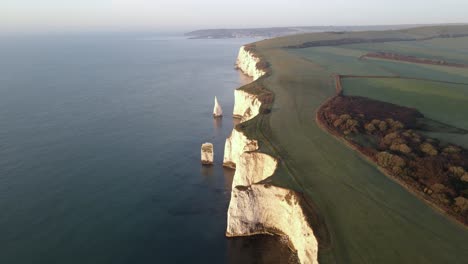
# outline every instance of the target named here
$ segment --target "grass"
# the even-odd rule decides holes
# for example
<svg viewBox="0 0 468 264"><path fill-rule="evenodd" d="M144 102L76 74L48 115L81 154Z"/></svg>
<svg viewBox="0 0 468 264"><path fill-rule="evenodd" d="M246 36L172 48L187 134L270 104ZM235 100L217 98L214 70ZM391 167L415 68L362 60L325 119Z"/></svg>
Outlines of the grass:
<svg viewBox="0 0 468 264"><path fill-rule="evenodd" d="M325 223L318 228L327 228L330 237L328 243L320 243L319 256L320 263L465 263L468 258L466 247L468 240L468 230L450 221L381 173L376 167L363 159L355 152L318 127L315 121L315 112L322 103L334 94L335 90L332 75L336 73L357 74L380 74L395 75L394 70L399 70L397 66L387 70L388 63L375 65L374 62L363 64L354 59L362 52L344 47L320 47L301 50L283 49L282 47L319 39L341 38L345 37L418 36L447 31L447 27L385 32L365 32L340 34L324 33L293 36L269 40L256 43L256 51L271 64L271 75L260 82L276 95L271 113L258 116L246 124L245 128L249 136L260 140L261 150L279 158L279 168L270 180L274 184L301 191L311 200ZM468 31L468 27L454 27L453 32ZM446 78L451 78L450 73L437 71ZM468 110L461 108L461 113L468 114Z"/></svg>
<svg viewBox="0 0 468 264"><path fill-rule="evenodd" d="M344 78L343 83L344 95L354 95L361 96L419 109L426 117L447 123L453 126L461 126L468 130L468 119L465 117L468 112L468 85L460 85L436 82L428 81L405 79L394 79L390 78L386 79L360 78Z"/></svg>
<svg viewBox="0 0 468 264"><path fill-rule="evenodd" d="M371 52L382 51L402 54L431 59L443 59L461 63L468 63L468 37L463 38L437 39L417 42L395 42L372 44L347 45L347 47L353 50Z"/></svg>
<svg viewBox="0 0 468 264"><path fill-rule="evenodd" d="M452 126L464 129L468 129L468 120L466 117L468 113L468 85L459 85L435 82L416 80L355 78L357 79L343 79L344 95L357 95L410 107L416 108L428 118L442 122ZM468 135L462 135L451 133L442 133L425 133L443 141L459 144L468 149Z"/></svg>

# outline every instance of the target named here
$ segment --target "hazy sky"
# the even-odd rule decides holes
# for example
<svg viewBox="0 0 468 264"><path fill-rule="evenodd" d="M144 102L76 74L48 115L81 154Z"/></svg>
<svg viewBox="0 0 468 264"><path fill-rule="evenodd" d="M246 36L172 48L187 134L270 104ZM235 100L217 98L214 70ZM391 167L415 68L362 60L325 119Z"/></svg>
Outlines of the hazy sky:
<svg viewBox="0 0 468 264"><path fill-rule="evenodd" d="M49 31L132 30L185 30L203 28L238 27L333 25L406 24L433 23L449 23L468 22L468 0L192 0L172 0L166 1L152 0L0 0L0 32Z"/></svg>

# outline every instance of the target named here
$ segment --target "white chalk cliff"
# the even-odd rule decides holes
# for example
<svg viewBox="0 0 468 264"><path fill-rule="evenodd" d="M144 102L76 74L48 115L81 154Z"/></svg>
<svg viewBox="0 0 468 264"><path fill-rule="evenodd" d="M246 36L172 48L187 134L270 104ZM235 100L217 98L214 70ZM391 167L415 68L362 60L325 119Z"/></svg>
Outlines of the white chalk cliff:
<svg viewBox="0 0 468 264"><path fill-rule="evenodd" d="M287 239L292 249L296 251L299 261L304 264L317 263L318 243L299 203L298 195L294 192L286 189L264 184L256 184L248 186L236 186L231 193L231 200L228 213L228 225L226 233L227 237L246 236L260 234L271 234L283 236Z"/></svg>
<svg viewBox="0 0 468 264"><path fill-rule="evenodd" d="M223 165L234 169L239 161L239 159L242 153L250 151L254 151L258 149L258 142L255 140L251 140L246 137L243 133L235 129L233 129L232 133L226 141L225 145L224 154Z"/></svg>
<svg viewBox="0 0 468 264"><path fill-rule="evenodd" d="M317 259L318 243L308 222L299 201L299 196L296 192L267 184L261 182L272 175L277 167L277 160L266 154L258 152L258 142L247 138L243 133L234 129L230 136L226 141L224 160L225 166L236 168L233 183L230 202L228 212L226 236L231 237L261 234L273 234L281 236L287 239L291 248L297 252L300 263L318 263ZM261 103L256 96L236 89L234 115L242 117L243 122L256 116L259 112ZM241 48L237 64L244 73L251 75L255 79L259 77L259 71L251 68L258 62L258 58Z"/></svg>
<svg viewBox="0 0 468 264"><path fill-rule="evenodd" d="M215 99L214 103L215 102L213 111L213 115L215 118L218 117L222 117L223 113L222 109L219 103L218 102L217 98L215 95Z"/></svg>
<svg viewBox="0 0 468 264"><path fill-rule="evenodd" d="M243 152L238 161L236 172L236 175L233 180L232 186L249 186L253 184L257 183L263 180L272 175L276 169L277 165L277 161L269 155L263 153L257 152Z"/></svg>
<svg viewBox="0 0 468 264"><path fill-rule="evenodd" d="M242 90L236 89L234 93L235 100L235 104L233 113L234 117L243 119L240 121L246 121L252 118L258 114L261 106L260 100L254 95L248 93ZM239 52L236 64L237 68L241 70L245 74L252 77L254 82L255 81L267 73L266 72L257 68L257 64L261 60L256 56L250 52L245 49L245 46L242 46L239 51Z"/></svg>
<svg viewBox="0 0 468 264"><path fill-rule="evenodd" d="M261 77L261 76L265 75L266 72L257 68L257 63L261 62L260 61L260 60L256 55L251 52L246 50L245 46L242 46L239 51L238 56L236 63L237 68L239 69L245 74L253 78L254 81Z"/></svg>
<svg viewBox="0 0 468 264"><path fill-rule="evenodd" d="M234 91L235 104L233 112L233 116L237 118L241 118L241 122L247 121L258 115L261 107L261 101L254 95L248 93L242 90L236 90Z"/></svg>

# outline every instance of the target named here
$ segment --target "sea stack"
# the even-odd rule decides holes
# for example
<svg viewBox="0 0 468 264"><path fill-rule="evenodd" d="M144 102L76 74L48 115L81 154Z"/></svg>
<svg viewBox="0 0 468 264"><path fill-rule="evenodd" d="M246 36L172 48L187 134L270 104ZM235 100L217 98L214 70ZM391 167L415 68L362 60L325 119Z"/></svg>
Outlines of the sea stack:
<svg viewBox="0 0 468 264"><path fill-rule="evenodd" d="M212 165L213 163L214 152L213 151L213 144L211 143L203 143L201 149L201 161L203 165Z"/></svg>
<svg viewBox="0 0 468 264"><path fill-rule="evenodd" d="M218 102L216 95L215 97L215 103L213 111L213 114L214 118L218 118L222 117L223 113L222 114L222 109Z"/></svg>

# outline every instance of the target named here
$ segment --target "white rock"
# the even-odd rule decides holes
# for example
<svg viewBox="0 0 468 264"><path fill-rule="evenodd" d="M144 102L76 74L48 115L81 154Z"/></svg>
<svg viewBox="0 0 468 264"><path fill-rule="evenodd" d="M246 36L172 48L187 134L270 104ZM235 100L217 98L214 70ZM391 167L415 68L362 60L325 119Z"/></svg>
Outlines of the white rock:
<svg viewBox="0 0 468 264"><path fill-rule="evenodd" d="M265 71L261 70L257 68L257 64L260 60L260 59L250 52L246 51L245 46L242 46L239 51L237 59L236 66L245 74L251 76L254 80L254 81L261 77L261 76L265 75Z"/></svg>
<svg viewBox="0 0 468 264"><path fill-rule="evenodd" d="M241 90L237 89L234 93L235 100L235 104L233 112L233 116L237 118L241 118L241 121L245 121L249 120L254 117L258 114L261 106L260 100L258 100L257 96L253 95ZM236 64L237 66L243 73L252 77L254 81L266 74L266 72L257 68L257 64L260 60L253 54L245 50L245 46L242 46L239 51L239 52Z"/></svg>
<svg viewBox="0 0 468 264"><path fill-rule="evenodd" d="M202 164L206 165L210 165L213 164L214 156L213 148L213 144L211 143L203 143L201 149L201 160Z"/></svg>
<svg viewBox="0 0 468 264"><path fill-rule="evenodd" d="M277 165L277 161L270 156L262 153L256 152L245 152L240 156L237 167L233 180L233 187L238 186L249 186L255 183L257 183L267 178L272 175L276 169Z"/></svg>
<svg viewBox="0 0 468 264"><path fill-rule="evenodd" d="M308 222L299 201L298 194L292 191L282 188L258 183L273 175L278 163L272 156L261 153L255 152L258 148L258 142L247 138L243 133L234 129L230 136L226 141L223 165L236 169L228 212L226 236L230 237L239 236L246 236L258 234L273 234L280 235L288 239L290 246L296 250L300 263L317 263L318 243ZM234 116L241 118L241 122L249 120L259 114L261 103L256 96L241 90L235 90L235 97ZM239 52L237 66L246 74L252 76L255 81L266 73L256 67L259 59L242 47Z"/></svg>
<svg viewBox="0 0 468 264"><path fill-rule="evenodd" d="M235 104L234 105L233 116L237 118L241 118L242 122L249 120L258 115L262 104L256 95L250 94L242 90L238 89L234 91Z"/></svg>
<svg viewBox="0 0 468 264"><path fill-rule="evenodd" d="M237 236L246 236L258 234L275 234L283 236L287 238L293 248L297 251L298 257L301 263L318 263L317 259L318 243L298 201L297 193L289 190L273 186L258 184L272 175L275 171L277 167L277 161L267 154L256 152L243 152L238 159L236 171L234 176L230 202L228 212L228 218L226 236L230 237ZM244 135L238 132L240 139Z"/></svg>
<svg viewBox="0 0 468 264"><path fill-rule="evenodd" d="M260 234L274 234L283 236L288 239L289 243L297 253L300 263L307 264L313 264L317 263L318 243L298 201L298 197L295 192L278 187L261 184L256 184L246 187L241 187L234 188L231 194L231 200L228 211L228 224L226 234L227 237L246 236Z"/></svg>
<svg viewBox="0 0 468 264"><path fill-rule="evenodd" d="M258 142L255 140L251 140L246 137L243 133L238 131L237 129L233 129L232 133L227 139L225 145L224 154L223 165L234 169L239 160L241 154L247 151L254 151L258 149Z"/></svg>
<svg viewBox="0 0 468 264"><path fill-rule="evenodd" d="M215 118L220 117L222 117L223 113L222 109L219 103L218 102L216 95L215 97L215 103L213 111L213 115Z"/></svg>

